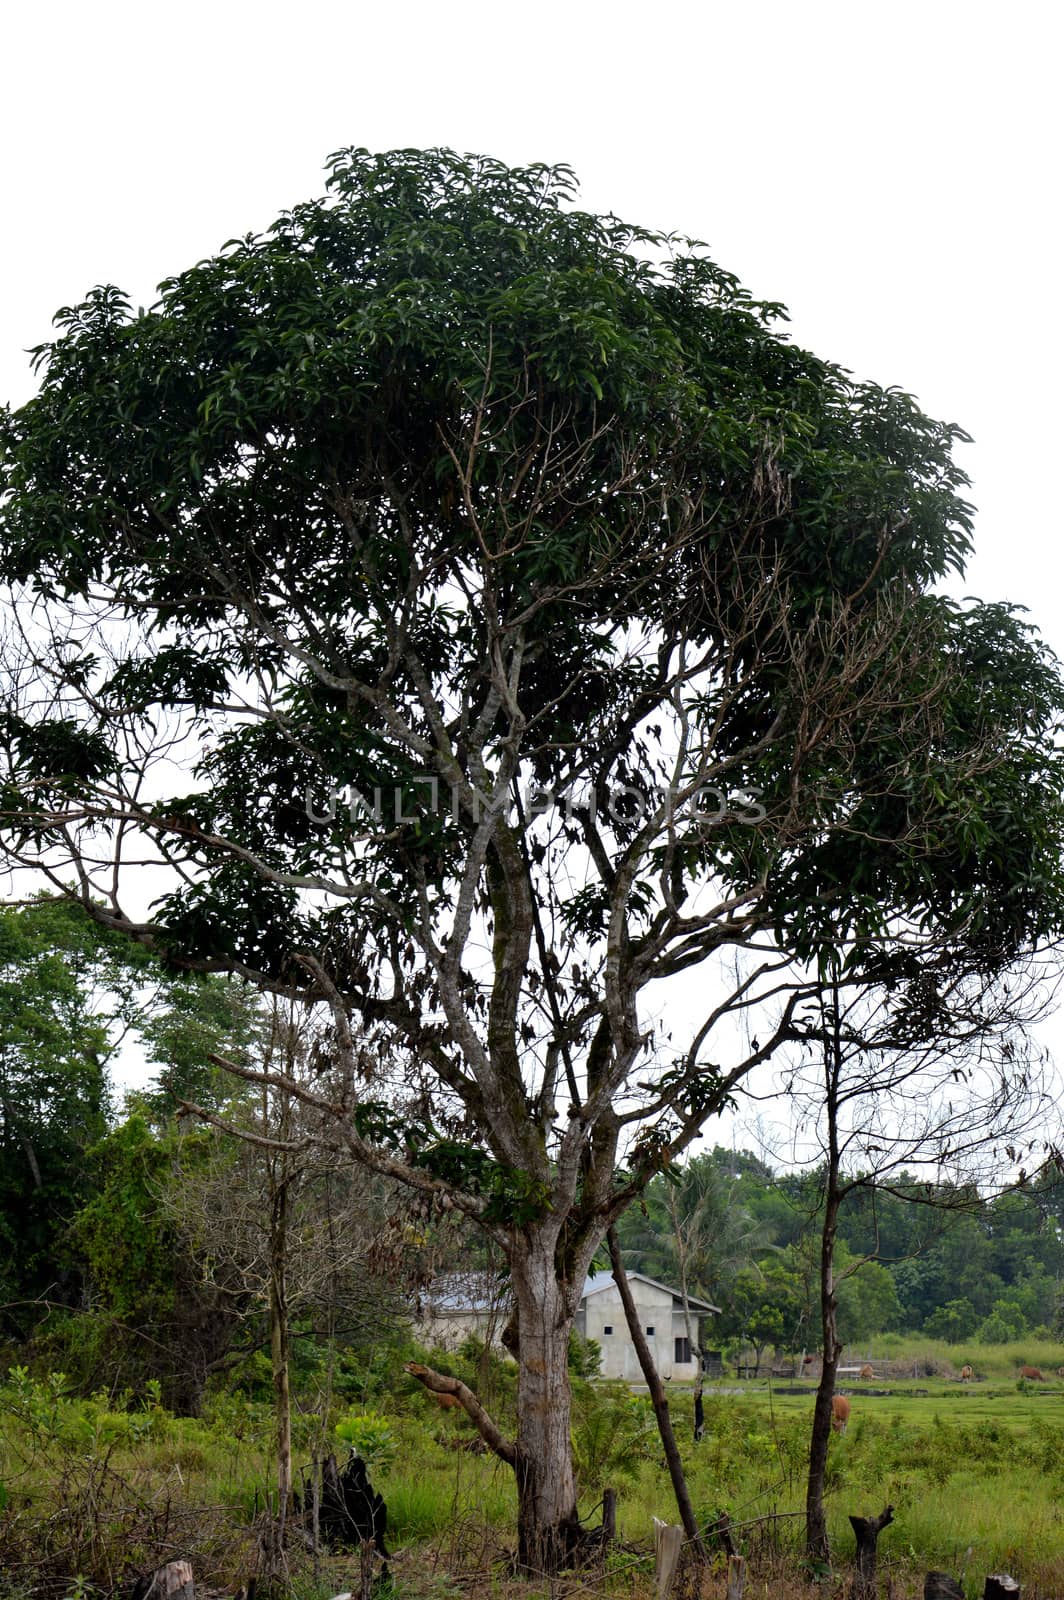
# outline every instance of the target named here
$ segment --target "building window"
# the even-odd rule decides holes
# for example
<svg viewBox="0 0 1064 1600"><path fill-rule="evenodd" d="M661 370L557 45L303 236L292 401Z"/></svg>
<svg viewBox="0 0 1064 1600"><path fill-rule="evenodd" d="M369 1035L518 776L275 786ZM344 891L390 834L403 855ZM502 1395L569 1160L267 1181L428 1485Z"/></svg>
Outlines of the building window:
<svg viewBox="0 0 1064 1600"><path fill-rule="evenodd" d="M676 1363L688 1363L691 1359L691 1348L689 1339L686 1337L676 1337L675 1342L674 1359Z"/></svg>
<svg viewBox="0 0 1064 1600"><path fill-rule="evenodd" d="M606 1336L612 1335L613 1331L612 1325L603 1325L603 1335Z"/></svg>
<svg viewBox="0 0 1064 1600"><path fill-rule="evenodd" d="M645 1330L648 1337L653 1337L655 1334L655 1327L652 1325L647 1325Z"/></svg>

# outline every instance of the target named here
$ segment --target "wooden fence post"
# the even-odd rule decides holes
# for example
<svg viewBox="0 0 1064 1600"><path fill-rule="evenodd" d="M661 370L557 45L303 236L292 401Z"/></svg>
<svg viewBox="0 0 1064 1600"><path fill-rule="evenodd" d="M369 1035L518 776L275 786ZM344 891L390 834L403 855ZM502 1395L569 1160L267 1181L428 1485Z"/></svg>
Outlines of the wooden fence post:
<svg viewBox="0 0 1064 1600"><path fill-rule="evenodd" d="M675 1579L684 1539L684 1529L680 1526L667 1524L654 1517L655 1550L655 1565L658 1600L668 1600Z"/></svg>
<svg viewBox="0 0 1064 1600"><path fill-rule="evenodd" d="M616 1537L617 1505L617 1489L606 1487L603 1492L602 1527L602 1538L604 1543L612 1542Z"/></svg>
<svg viewBox="0 0 1064 1600"><path fill-rule="evenodd" d="M740 1556L730 1556L728 1563L726 1600L742 1600L745 1580L745 1559Z"/></svg>

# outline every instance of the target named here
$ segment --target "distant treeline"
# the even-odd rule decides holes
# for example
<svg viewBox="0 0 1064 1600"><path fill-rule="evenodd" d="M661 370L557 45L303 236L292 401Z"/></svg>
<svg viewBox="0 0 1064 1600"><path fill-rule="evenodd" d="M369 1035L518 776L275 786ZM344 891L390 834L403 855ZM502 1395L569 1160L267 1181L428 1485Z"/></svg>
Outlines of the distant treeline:
<svg viewBox="0 0 1064 1600"><path fill-rule="evenodd" d="M294 1023L286 1037L254 992L229 980L181 977L102 931L74 907L46 899L0 911L0 1364L29 1361L60 1368L87 1391L158 1382L169 1405L194 1412L210 1383L266 1383L270 1222L283 1195L294 1367L405 1336L417 1289L453 1263L494 1267L481 1240L454 1218L429 1214L405 1192L359 1170L345 1157L281 1158L271 1140L299 1147L301 1110L218 1070L211 1055L247 1062L284 1047L288 1072L316 1072L312 1039ZM998 1343L1038 1331L1062 1332L1064 1188L1049 1169L992 1200L902 1174L887 1189L856 1187L843 1205L838 1258L841 1336L855 1343L889 1331ZM618 1229L628 1265L721 1306L712 1334L718 1343L793 1350L817 1346L818 1212L822 1174L776 1172L750 1152L718 1148L655 1180ZM112 1085L112 1062L132 1040L153 1069L151 1086L119 1108ZM259 1143L238 1140L189 1111L190 1106L248 1131Z"/></svg>
<svg viewBox="0 0 1064 1600"><path fill-rule="evenodd" d="M905 1172L893 1177L888 1190L872 1184L850 1191L841 1211L838 1254L840 1334L846 1342L862 1342L884 1332L920 1332L937 1339L999 1343L1041 1330L1055 1335L1064 1330L1064 1192L1058 1171L1048 1167L1029 1180L985 1201L975 1189L929 1183ZM823 1177L822 1171L777 1172L751 1152L719 1148L691 1159L680 1172L654 1179L643 1206L632 1207L619 1227L629 1266L674 1283L685 1270L688 1290L722 1307L713 1332L723 1341L742 1339L759 1349L813 1347L817 1341L818 1218Z"/></svg>

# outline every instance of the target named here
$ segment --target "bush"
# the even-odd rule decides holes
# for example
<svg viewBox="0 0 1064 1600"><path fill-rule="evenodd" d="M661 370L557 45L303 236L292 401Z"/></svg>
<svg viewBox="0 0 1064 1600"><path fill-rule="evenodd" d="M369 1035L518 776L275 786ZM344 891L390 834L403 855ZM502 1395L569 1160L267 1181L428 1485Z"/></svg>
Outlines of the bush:
<svg viewBox="0 0 1064 1600"><path fill-rule="evenodd" d="M1020 1306L1014 1301L998 1299L994 1303L990 1314L981 1325L976 1336L982 1344L996 1344L1012 1342L1024 1336L1028 1331L1026 1319Z"/></svg>
<svg viewBox="0 0 1064 1600"><path fill-rule="evenodd" d="M962 1342L972 1337L978 1325L978 1315L970 1300L962 1298L949 1301L930 1314L925 1321L923 1331L927 1336L954 1344Z"/></svg>
<svg viewBox="0 0 1064 1600"><path fill-rule="evenodd" d="M575 1378L596 1378L601 1373L601 1346L598 1341L581 1336L575 1329L570 1331L568 1350L568 1364L570 1372Z"/></svg>
<svg viewBox="0 0 1064 1600"><path fill-rule="evenodd" d="M338 1438L346 1443L363 1459L370 1470L385 1471L394 1459L398 1442L387 1418L378 1412L364 1412L348 1414L337 1422L335 1431Z"/></svg>
<svg viewBox="0 0 1064 1600"><path fill-rule="evenodd" d="M574 1464L581 1492L600 1490L613 1477L637 1477L644 1460L649 1460L660 1447L653 1410L647 1397L633 1394L625 1383L618 1381L574 1384L572 1431Z"/></svg>

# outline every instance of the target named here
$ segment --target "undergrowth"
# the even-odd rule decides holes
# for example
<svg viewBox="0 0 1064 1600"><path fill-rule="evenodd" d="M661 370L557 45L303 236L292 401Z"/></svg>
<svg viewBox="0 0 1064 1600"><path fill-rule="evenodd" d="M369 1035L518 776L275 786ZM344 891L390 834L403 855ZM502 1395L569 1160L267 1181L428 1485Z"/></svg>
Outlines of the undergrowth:
<svg viewBox="0 0 1064 1600"><path fill-rule="evenodd" d="M232 1592L262 1565L258 1541L271 1488L271 1416L265 1404L228 1395L212 1402L199 1419L172 1416L151 1390L140 1396L71 1396L60 1374L39 1381L16 1369L0 1390L0 1600L88 1600L120 1590L133 1576L179 1554L192 1560L198 1583ZM831 1441L827 1481L833 1546L844 1561L853 1549L848 1517L895 1506L895 1521L879 1541L883 1572L895 1597L918 1592L920 1575L933 1567L962 1575L974 1593L988 1570L1013 1570L1030 1600L1064 1591L1064 1387L1025 1395L1005 1383L863 1399L856 1391L849 1432ZM372 1409L345 1405L329 1423L337 1449L352 1437L376 1442L375 1480L387 1501L398 1600L447 1600L453 1592L497 1598L506 1589L516 1510L513 1472L482 1451L463 1416L439 1411L422 1392L399 1393L393 1410L379 1394ZM812 1404L808 1395L709 1393L704 1440L692 1442L690 1396L679 1389L670 1397L695 1506L704 1522L726 1510L751 1567L748 1598L770 1581L773 1600L783 1600L800 1573L805 1459ZM578 1383L573 1428L584 1518L596 1524L604 1486L618 1487L620 1548L572 1591L638 1598L650 1592L652 1518L677 1519L648 1402L618 1386ZM355 1582L350 1563L315 1565L293 1538L282 1589L293 1600L314 1600ZM311 1430L321 1419L300 1417L296 1431L304 1457Z"/></svg>

